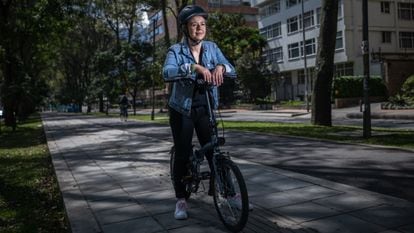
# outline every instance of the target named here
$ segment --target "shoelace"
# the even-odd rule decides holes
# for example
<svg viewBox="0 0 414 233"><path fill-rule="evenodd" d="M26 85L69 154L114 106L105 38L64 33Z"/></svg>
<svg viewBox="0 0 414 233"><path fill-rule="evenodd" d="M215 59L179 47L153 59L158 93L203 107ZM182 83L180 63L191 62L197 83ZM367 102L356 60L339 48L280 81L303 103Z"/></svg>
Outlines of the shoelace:
<svg viewBox="0 0 414 233"><path fill-rule="evenodd" d="M178 209L181 210L186 210L187 208L187 203L183 201L181 203L180 201L177 205Z"/></svg>

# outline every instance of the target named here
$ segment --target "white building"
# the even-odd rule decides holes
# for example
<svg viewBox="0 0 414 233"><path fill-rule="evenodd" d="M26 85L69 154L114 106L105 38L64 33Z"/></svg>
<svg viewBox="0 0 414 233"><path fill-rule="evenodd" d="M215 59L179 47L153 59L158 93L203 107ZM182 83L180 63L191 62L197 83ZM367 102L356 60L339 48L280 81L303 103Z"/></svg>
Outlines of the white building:
<svg viewBox="0 0 414 233"><path fill-rule="evenodd" d="M272 87L272 96L274 100L303 99L305 92L305 83L309 93L311 89L314 68L319 36L321 0L304 0L302 13L302 0L251 0L252 6L259 8L258 26L262 35L267 38L268 46L265 51L266 59L275 77ZM368 6L369 12L369 44L371 55L370 74L383 77L388 86L389 93L393 94L410 74L414 74L414 0L391 0L387 1L369 0ZM363 67L361 46L362 38L362 0L339 0L338 21L335 61L335 76L350 75L363 75ZM308 78L305 82L303 42L305 37L306 62L308 69ZM303 37L303 27L306 29Z"/></svg>

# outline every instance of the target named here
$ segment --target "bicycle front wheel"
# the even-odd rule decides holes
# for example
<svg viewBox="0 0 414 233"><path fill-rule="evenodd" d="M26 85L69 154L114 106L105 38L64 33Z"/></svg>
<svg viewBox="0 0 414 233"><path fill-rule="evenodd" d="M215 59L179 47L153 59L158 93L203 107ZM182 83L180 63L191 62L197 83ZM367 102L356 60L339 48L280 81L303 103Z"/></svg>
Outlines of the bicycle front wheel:
<svg viewBox="0 0 414 233"><path fill-rule="evenodd" d="M248 219L249 209L248 192L244 180L240 171L236 164L232 161L228 159L224 159L217 164L217 175L214 174L213 184L214 192L214 204L220 219L227 228L233 232L238 232L242 230L246 224Z"/></svg>

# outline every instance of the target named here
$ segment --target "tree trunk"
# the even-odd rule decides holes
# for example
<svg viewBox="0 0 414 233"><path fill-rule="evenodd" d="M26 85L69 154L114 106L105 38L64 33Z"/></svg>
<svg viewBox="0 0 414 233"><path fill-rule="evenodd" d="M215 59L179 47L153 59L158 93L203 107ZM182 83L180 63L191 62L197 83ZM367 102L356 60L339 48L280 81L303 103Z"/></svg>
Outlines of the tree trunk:
<svg viewBox="0 0 414 233"><path fill-rule="evenodd" d="M1 86L0 95L0 99L3 105L4 109L3 116L4 114L4 121L6 126L11 126L15 131L16 125L16 119L15 115L16 109L16 105L15 100L10 92L10 88L13 84L16 71L15 67L13 65L15 60L10 48L10 42L5 38L10 35L9 30L9 18L8 18L10 11L11 0L7 1L0 1L0 34L2 35L0 38L0 46L4 51L4 60L2 60L0 64L0 68L3 72L3 76L4 80Z"/></svg>
<svg viewBox="0 0 414 233"><path fill-rule="evenodd" d="M334 63L335 47L337 27L338 5L338 0L322 0L321 18L320 22L321 22L320 32L318 42L318 49L316 61L316 78L314 83L312 99L312 113L311 120L312 124L317 125L331 126L332 122L331 101L332 83L334 71Z"/></svg>
<svg viewBox="0 0 414 233"><path fill-rule="evenodd" d="M163 17L164 31L165 36L164 37L166 48L169 48L171 46L169 30L167 15L167 0L163 0L161 1L162 7L162 13Z"/></svg>

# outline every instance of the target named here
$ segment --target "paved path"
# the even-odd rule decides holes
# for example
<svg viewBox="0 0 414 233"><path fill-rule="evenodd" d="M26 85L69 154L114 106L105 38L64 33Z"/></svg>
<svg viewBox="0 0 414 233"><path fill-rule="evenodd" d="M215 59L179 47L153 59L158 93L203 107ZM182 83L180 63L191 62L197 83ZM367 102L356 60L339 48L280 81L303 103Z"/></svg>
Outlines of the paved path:
<svg viewBox="0 0 414 233"><path fill-rule="evenodd" d="M168 151L171 146L168 127L141 122L120 122L115 118L100 118L79 115L47 113L43 115L46 136L73 233L102 232L106 233L153 232L196 232L227 232L218 220L210 198L202 192L189 202L190 219L185 221L173 220L173 213L175 201L169 175ZM251 202L257 207L250 213L249 220L244 232L321 232L384 232L401 232L405 233L414 232L414 203L400 199L313 177L287 171L256 163L244 156L269 158L274 144L264 144L263 139L272 136L246 134L250 141L246 143L235 134L230 134L227 148L240 148L237 152L243 154L236 160L240 166L247 182ZM365 154L371 147L338 150L342 145L321 142L317 145L325 149L324 153L335 150L339 157L341 153ZM298 148L309 141L304 140L297 145ZM290 148L290 153L294 155L294 148ZM304 163L311 162L305 159Z"/></svg>

